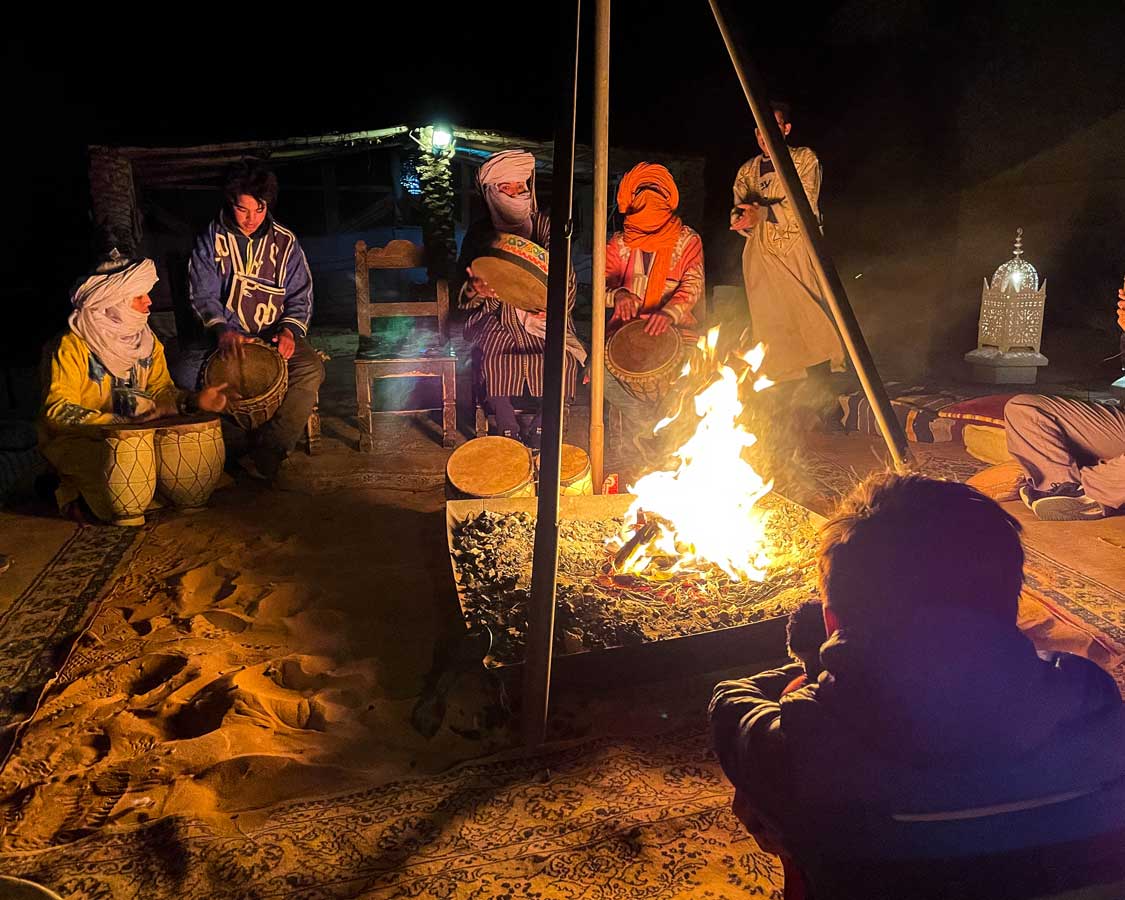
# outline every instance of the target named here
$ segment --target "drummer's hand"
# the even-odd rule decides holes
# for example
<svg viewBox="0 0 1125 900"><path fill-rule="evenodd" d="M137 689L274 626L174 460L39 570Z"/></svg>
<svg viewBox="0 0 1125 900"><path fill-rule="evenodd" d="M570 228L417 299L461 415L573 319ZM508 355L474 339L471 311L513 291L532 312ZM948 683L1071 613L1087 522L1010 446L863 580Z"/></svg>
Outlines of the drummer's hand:
<svg viewBox="0 0 1125 900"><path fill-rule="evenodd" d="M196 397L196 404L200 410L218 413L226 409L229 400L225 391L229 384L225 382L219 385L209 385L204 387Z"/></svg>
<svg viewBox="0 0 1125 900"><path fill-rule="evenodd" d="M276 332L272 338L272 342L276 345L278 351L283 358L289 360L295 351L295 339L291 330L287 327L283 327Z"/></svg>
<svg viewBox="0 0 1125 900"><path fill-rule="evenodd" d="M644 329L645 333L653 336L657 336L664 333L671 326L672 322L671 316L667 313L663 311L654 311L647 319Z"/></svg>
<svg viewBox="0 0 1125 900"><path fill-rule="evenodd" d="M1117 321L1120 328L1125 332L1125 289L1118 290L1119 301L1117 305Z"/></svg>
<svg viewBox="0 0 1125 900"><path fill-rule="evenodd" d="M615 295L614 312L611 320L622 321L628 321L636 318L643 304L640 298L630 291L622 290Z"/></svg>
<svg viewBox="0 0 1125 900"><path fill-rule="evenodd" d="M738 213L731 221L730 229L735 231L744 230L751 228L758 223L761 217L761 207L755 204L743 203L736 206Z"/></svg>
<svg viewBox="0 0 1125 900"><path fill-rule="evenodd" d="M232 352L242 343L250 341L250 338L234 329L227 327L220 330L218 334L218 346L221 353L228 354Z"/></svg>
<svg viewBox="0 0 1125 900"><path fill-rule="evenodd" d="M466 270L469 277L469 291L472 296L488 299L494 299L498 296L485 280L475 275L470 266Z"/></svg>

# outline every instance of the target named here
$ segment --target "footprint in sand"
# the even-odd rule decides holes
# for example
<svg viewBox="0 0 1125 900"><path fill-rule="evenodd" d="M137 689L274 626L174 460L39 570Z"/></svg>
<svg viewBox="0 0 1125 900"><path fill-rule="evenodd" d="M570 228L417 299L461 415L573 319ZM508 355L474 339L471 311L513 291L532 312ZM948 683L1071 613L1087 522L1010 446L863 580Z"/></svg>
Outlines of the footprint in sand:
<svg viewBox="0 0 1125 900"><path fill-rule="evenodd" d="M203 612L193 618L193 627L196 619L201 619L218 629L226 632L238 634L246 630L251 625L248 621L233 613L217 609Z"/></svg>
<svg viewBox="0 0 1125 900"><path fill-rule="evenodd" d="M221 727L224 719L235 703L235 688L232 676L227 676L211 682L203 688L180 709L168 718L167 723L172 737L177 740L197 738L215 731Z"/></svg>
<svg viewBox="0 0 1125 900"><path fill-rule="evenodd" d="M127 680L125 691L130 697L138 697L147 694L156 688L167 683L182 671L187 666L187 659L183 656L167 654L149 654L129 665L122 674Z"/></svg>

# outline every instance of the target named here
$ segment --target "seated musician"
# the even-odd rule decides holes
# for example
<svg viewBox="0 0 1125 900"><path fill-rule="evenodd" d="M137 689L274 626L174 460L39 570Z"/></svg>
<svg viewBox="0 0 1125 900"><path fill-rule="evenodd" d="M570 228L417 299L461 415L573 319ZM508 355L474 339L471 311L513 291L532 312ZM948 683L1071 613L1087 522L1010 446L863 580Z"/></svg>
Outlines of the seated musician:
<svg viewBox="0 0 1125 900"><path fill-rule="evenodd" d="M624 175L618 188L617 207L624 216L624 231L615 233L608 242L606 254L606 304L613 308L610 330L638 317L646 320L644 331L657 336L674 327L688 343L695 340L690 328L697 323L691 312L704 292L704 258L701 237L675 214L680 195L669 171L663 165L641 162ZM635 444L640 436L651 432L659 418L657 404L635 398L614 377L605 381L605 399L620 411Z"/></svg>
<svg viewBox="0 0 1125 900"><path fill-rule="evenodd" d="M76 288L71 298L74 310L69 319L69 329L51 345L44 381L47 386L38 424L41 450L60 480L55 495L63 514L80 522L112 519L104 501L103 449L95 426L143 422L184 411L222 411L228 402L221 385L193 394L178 390L170 377L162 344L148 325L150 299L147 293L158 280L154 263L148 259L128 261L116 251Z"/></svg>
<svg viewBox="0 0 1125 900"><path fill-rule="evenodd" d="M240 343L257 339L271 343L287 362L287 390L278 410L268 421L248 434L237 432L228 421L223 424L228 453L254 478L275 482L286 459L302 435L325 377L324 364L307 337L313 310L313 283L306 257L294 233L278 223L271 213L279 192L276 175L258 160L245 160L228 168L224 183L225 204L215 219L197 237L189 264L190 301L193 309L208 331L204 346L187 349L176 363L175 380L182 388L196 388L208 356L217 348L224 353L235 352Z"/></svg>
<svg viewBox="0 0 1125 900"><path fill-rule="evenodd" d="M521 433L514 404L529 396L539 402L543 393L546 314L529 312L507 303L489 284L472 272L471 263L492 245L498 233L516 234L547 249L550 241L550 213L537 209L534 187L535 157L523 150L511 150L493 154L480 168L478 183L490 216L471 225L464 236L458 270L466 275L458 296L461 307L470 311L464 327L465 338L475 345L484 390L501 435L521 440L534 450L541 444L541 408L537 412L530 426ZM578 365L585 362L585 351L568 322L567 349L565 356L565 393L568 401L574 397ZM578 285L572 268L568 289L568 310L573 310Z"/></svg>

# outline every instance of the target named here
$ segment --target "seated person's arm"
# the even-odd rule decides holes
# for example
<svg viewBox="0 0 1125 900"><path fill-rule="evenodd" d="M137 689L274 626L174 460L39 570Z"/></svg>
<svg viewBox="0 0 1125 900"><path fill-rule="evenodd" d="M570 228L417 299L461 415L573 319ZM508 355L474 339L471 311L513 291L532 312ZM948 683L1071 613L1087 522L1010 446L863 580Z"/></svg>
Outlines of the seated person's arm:
<svg viewBox="0 0 1125 900"><path fill-rule="evenodd" d="M313 283L306 256L300 245L295 243L286 263L284 306L278 326L288 328L294 337L306 337L313 309Z"/></svg>
<svg viewBox="0 0 1125 900"><path fill-rule="evenodd" d="M53 355L50 366L50 382L44 402L42 414L52 430L58 431L76 429L84 426L118 424L127 421L124 417L116 415L111 411L104 411L83 405L82 386L89 378L89 360L78 352L77 342L64 338Z"/></svg>
<svg viewBox="0 0 1125 900"><path fill-rule="evenodd" d="M189 263L189 299L191 307L207 329L226 327L226 323L221 296L222 286L221 278L216 259L216 248L211 244L210 229L197 237Z"/></svg>
<svg viewBox="0 0 1125 900"><path fill-rule="evenodd" d="M775 785L787 770L784 737L781 730L781 695L788 683L803 671L797 663L747 678L722 682L715 687L710 707L710 717L713 743L723 769L730 781L739 789L754 794L753 787L758 784Z"/></svg>

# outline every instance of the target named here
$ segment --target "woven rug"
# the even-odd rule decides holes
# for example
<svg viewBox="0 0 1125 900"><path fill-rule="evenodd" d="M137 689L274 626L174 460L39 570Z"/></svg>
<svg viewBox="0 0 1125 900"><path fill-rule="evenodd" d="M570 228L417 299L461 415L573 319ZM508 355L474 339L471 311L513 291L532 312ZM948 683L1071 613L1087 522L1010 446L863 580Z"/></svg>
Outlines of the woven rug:
<svg viewBox="0 0 1125 900"><path fill-rule="evenodd" d="M64 660L67 649L88 621L100 596L121 564L128 559L143 533L142 529L105 526L79 528L63 545L30 585L0 615L0 729L28 714L44 687Z"/></svg>
<svg viewBox="0 0 1125 900"><path fill-rule="evenodd" d="M108 832L52 850L0 857L0 870L39 881L70 898L113 898L123 900L205 896L215 898L460 898L480 900L553 897L592 900L781 898L778 858L762 853L729 811L731 792L710 749L707 731L700 726L673 734L628 741L600 740L535 756L464 765L441 776L407 780L333 798L284 804L253 815L257 825L220 835L203 822L168 818L128 832Z"/></svg>

